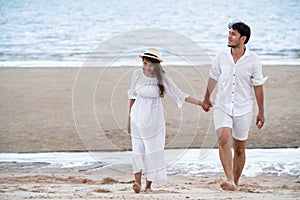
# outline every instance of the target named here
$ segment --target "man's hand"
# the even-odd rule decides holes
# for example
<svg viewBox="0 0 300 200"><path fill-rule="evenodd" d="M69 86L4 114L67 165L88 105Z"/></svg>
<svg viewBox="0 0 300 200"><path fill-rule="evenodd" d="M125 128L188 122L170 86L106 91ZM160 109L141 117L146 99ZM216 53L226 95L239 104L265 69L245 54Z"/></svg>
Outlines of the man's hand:
<svg viewBox="0 0 300 200"><path fill-rule="evenodd" d="M263 127L265 121L264 114L263 113L259 113L256 118L256 124L259 130L260 129Z"/></svg>
<svg viewBox="0 0 300 200"><path fill-rule="evenodd" d="M203 104L202 102L202 107L205 112L208 112L212 106L212 104L210 100L211 99L204 99Z"/></svg>
<svg viewBox="0 0 300 200"><path fill-rule="evenodd" d="M212 106L213 108L210 98L211 94L213 91L217 83L217 81L213 79L210 77L209 77L206 90L204 97L204 101L203 102L202 107L205 112L208 112L209 111Z"/></svg>

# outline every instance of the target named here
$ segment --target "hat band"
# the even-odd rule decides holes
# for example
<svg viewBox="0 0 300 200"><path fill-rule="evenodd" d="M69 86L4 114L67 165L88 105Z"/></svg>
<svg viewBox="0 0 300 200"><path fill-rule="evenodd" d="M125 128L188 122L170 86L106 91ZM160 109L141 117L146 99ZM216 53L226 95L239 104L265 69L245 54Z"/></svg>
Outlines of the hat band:
<svg viewBox="0 0 300 200"><path fill-rule="evenodd" d="M158 56L150 53L144 53L144 57L145 55L152 56L158 58Z"/></svg>

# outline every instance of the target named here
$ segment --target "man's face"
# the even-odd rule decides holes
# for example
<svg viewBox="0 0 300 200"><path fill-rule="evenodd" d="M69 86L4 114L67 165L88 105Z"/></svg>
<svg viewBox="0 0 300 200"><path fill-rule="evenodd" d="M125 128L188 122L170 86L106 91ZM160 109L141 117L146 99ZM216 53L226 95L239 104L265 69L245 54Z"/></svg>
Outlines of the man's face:
<svg viewBox="0 0 300 200"><path fill-rule="evenodd" d="M242 38L240 34L237 30L233 30L232 27L229 31L228 40L228 47L232 47L233 48L237 47L241 45Z"/></svg>

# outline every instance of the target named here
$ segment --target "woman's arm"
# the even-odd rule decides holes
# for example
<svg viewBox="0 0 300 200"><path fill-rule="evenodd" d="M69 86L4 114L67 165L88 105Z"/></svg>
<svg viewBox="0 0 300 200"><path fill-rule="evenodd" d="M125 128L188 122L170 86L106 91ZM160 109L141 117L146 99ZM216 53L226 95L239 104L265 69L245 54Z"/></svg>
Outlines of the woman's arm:
<svg viewBox="0 0 300 200"><path fill-rule="evenodd" d="M127 130L130 135L131 131L131 128L130 123L131 125L130 119L130 115L131 109L135 101L135 99L130 99L129 102L129 108L128 117Z"/></svg>
<svg viewBox="0 0 300 200"><path fill-rule="evenodd" d="M203 102L194 98L190 96L186 98L185 101L187 102L195 105L202 106Z"/></svg>

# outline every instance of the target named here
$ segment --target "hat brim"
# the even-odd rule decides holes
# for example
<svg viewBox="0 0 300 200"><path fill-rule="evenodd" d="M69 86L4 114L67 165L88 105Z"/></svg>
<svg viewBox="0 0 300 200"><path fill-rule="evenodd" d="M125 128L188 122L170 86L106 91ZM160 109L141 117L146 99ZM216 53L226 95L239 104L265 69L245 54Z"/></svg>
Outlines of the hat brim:
<svg viewBox="0 0 300 200"><path fill-rule="evenodd" d="M163 60L161 58L153 56L143 54L139 54L139 56L140 58L145 57L152 58L157 60L161 62L163 62Z"/></svg>

